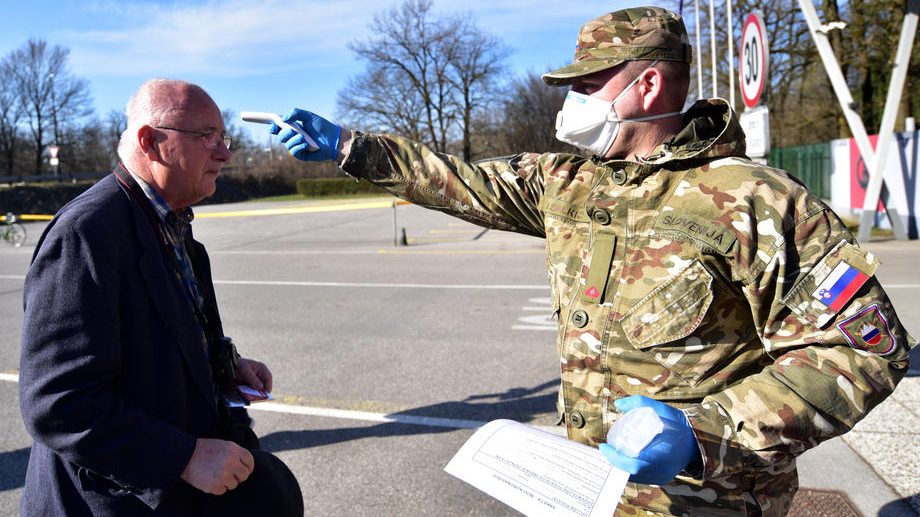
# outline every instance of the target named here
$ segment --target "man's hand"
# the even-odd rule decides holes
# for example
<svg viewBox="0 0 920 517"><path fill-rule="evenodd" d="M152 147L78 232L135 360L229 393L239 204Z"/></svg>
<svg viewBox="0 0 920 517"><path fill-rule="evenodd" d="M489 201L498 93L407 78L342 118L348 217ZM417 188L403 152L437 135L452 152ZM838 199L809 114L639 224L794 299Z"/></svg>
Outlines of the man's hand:
<svg viewBox="0 0 920 517"><path fill-rule="evenodd" d="M629 481L637 483L660 485L670 482L676 475L687 467L693 459L700 457L699 446L694 433L685 415L678 409L644 396L635 395L614 401L616 408L623 413L636 408L643 407L651 407L663 422L664 428L636 457L632 457L606 443L600 444L599 449L608 461L616 467L631 474ZM629 433L631 429L621 429L622 433Z"/></svg>
<svg viewBox="0 0 920 517"><path fill-rule="evenodd" d="M240 358L237 362L236 373L238 379L253 388L267 392L272 392L272 375L268 367L263 363L253 360L244 358Z"/></svg>
<svg viewBox="0 0 920 517"><path fill-rule="evenodd" d="M198 438L193 455L180 476L183 481L204 492L215 495L220 495L235 488L249 477L253 470L254 460L251 453L234 442L216 439Z"/></svg>
<svg viewBox="0 0 920 517"><path fill-rule="evenodd" d="M283 119L287 123L293 125L298 124L306 131L319 147L318 151L310 151L308 145L302 136L292 129L282 129L277 125L273 123L269 130L271 134L278 135L280 141L294 157L303 161L318 161L335 160L338 155L338 149L342 128L311 112L299 109L295 109Z"/></svg>

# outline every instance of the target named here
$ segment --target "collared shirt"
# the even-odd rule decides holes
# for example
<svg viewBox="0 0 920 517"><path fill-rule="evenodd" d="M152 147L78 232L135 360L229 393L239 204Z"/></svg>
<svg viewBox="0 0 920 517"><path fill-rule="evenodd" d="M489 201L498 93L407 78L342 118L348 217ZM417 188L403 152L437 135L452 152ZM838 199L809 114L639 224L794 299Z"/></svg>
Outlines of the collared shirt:
<svg viewBox="0 0 920 517"><path fill-rule="evenodd" d="M199 314L203 314L204 300L198 285L185 244L185 239L191 230L191 223L195 217L191 208L187 207L179 210L173 210L157 191L137 175L129 171L150 202L159 218L162 230L173 250L180 279L185 289L187 295Z"/></svg>

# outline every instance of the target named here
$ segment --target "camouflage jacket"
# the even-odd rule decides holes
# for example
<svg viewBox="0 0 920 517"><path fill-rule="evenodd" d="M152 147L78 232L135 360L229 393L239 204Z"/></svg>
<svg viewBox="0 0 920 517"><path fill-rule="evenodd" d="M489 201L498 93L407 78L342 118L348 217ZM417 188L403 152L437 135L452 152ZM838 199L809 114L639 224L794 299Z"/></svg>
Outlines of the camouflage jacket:
<svg viewBox="0 0 920 517"><path fill-rule="evenodd" d="M483 226L545 237L552 298L559 316L558 350L561 360L561 408L570 438L593 446L602 442L616 414L612 400L634 394L647 395L685 410L701 447L702 470L683 474L664 487L629 484L617 515L783 515L788 509L797 486L794 457L822 441L845 432L891 392L906 371L911 340L875 277L879 259L860 248L835 213L785 172L756 164L744 157L744 135L724 100L699 101L686 115L684 129L642 161L602 161L569 154L527 154L470 164L399 137L356 133L340 166L344 171L386 187L396 195Z"/></svg>

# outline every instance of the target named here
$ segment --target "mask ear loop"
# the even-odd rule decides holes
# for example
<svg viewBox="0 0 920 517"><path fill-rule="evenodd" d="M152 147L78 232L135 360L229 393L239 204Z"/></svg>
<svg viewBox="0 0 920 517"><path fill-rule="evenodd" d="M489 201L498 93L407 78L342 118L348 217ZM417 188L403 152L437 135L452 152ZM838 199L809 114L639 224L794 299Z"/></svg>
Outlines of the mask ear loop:
<svg viewBox="0 0 920 517"><path fill-rule="evenodd" d="M637 119L621 119L615 114L614 105L638 82L644 73L646 71L654 67L660 60L656 59L631 81L610 103L611 109L606 118L608 122L615 122L627 120L639 120ZM610 118L612 114L615 118Z"/></svg>

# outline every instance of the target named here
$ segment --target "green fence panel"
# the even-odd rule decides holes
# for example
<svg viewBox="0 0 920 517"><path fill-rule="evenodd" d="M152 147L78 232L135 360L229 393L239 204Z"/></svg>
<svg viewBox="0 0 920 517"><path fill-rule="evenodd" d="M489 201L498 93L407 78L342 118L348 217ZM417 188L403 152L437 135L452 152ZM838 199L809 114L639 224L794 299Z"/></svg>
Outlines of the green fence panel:
<svg viewBox="0 0 920 517"><path fill-rule="evenodd" d="M785 170L799 179L817 196L823 199L829 199L831 194L830 182L832 170L831 147L830 142L821 143L801 146L771 149L769 157L769 166Z"/></svg>

